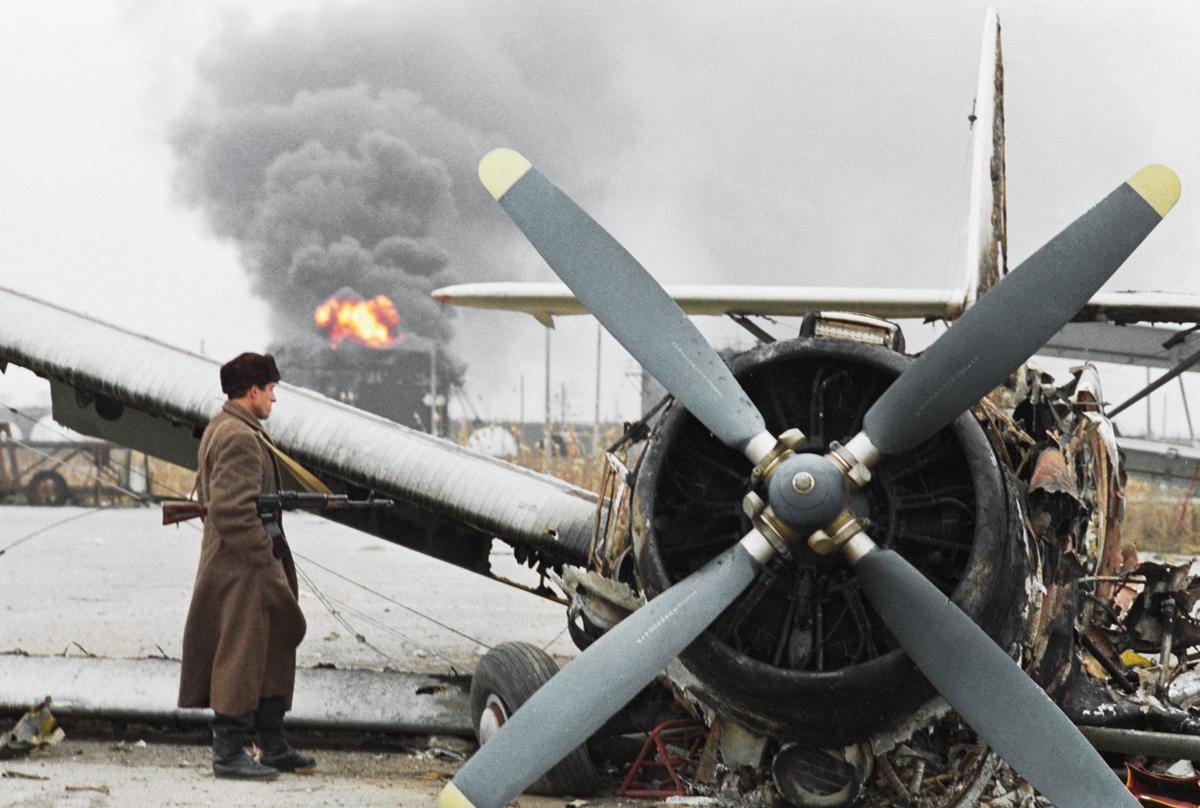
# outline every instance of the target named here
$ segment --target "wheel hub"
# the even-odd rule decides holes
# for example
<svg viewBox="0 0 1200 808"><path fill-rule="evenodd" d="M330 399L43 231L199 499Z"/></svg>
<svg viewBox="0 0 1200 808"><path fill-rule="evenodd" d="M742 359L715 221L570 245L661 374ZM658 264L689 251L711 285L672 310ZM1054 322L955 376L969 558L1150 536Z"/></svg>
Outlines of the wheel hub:
<svg viewBox="0 0 1200 808"><path fill-rule="evenodd" d="M495 694L489 694L484 709L481 714L478 727L478 736L481 745L491 739L499 730L507 720L507 712L503 703Z"/></svg>

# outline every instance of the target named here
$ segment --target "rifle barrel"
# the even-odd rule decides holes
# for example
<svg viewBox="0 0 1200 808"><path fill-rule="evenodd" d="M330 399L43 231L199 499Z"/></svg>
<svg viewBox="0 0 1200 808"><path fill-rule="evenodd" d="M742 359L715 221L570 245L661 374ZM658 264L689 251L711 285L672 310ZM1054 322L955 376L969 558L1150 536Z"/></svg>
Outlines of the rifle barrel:
<svg viewBox="0 0 1200 808"><path fill-rule="evenodd" d="M323 494L310 492L282 491L271 494L259 495L258 502L260 509L281 510L314 510L368 509L376 507L391 507L395 502L389 499L371 498L364 500L352 500L346 495Z"/></svg>

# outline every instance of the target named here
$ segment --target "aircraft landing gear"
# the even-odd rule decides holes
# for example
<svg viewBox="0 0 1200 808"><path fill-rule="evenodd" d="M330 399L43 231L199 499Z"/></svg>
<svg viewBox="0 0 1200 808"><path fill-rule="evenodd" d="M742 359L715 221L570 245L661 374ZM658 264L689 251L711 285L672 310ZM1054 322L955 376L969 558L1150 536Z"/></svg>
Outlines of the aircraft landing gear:
<svg viewBox="0 0 1200 808"><path fill-rule="evenodd" d="M520 706L558 671L558 666L545 651L529 643L511 642L496 646L480 660L473 677L470 692L470 709L478 741L483 746ZM587 796L598 790L601 782L585 743L573 750L559 763L527 789L529 793L560 796Z"/></svg>

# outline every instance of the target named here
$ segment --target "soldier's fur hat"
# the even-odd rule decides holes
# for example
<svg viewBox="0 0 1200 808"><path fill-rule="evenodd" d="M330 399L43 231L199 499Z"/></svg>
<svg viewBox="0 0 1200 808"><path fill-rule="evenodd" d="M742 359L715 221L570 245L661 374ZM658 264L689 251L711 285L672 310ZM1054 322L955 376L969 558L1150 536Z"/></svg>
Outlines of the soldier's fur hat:
<svg viewBox="0 0 1200 808"><path fill-rule="evenodd" d="M264 355L246 351L224 365L220 369L221 390L230 398L239 398L253 386L265 387L269 383L278 382L281 378L272 354Z"/></svg>

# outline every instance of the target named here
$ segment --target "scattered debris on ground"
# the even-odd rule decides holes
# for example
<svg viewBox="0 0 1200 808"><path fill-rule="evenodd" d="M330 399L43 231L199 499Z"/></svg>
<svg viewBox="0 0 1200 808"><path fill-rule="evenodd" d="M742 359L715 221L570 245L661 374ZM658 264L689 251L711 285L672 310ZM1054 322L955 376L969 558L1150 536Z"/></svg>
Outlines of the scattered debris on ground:
<svg viewBox="0 0 1200 808"><path fill-rule="evenodd" d="M12 729L0 737L0 759L12 758L29 753L33 749L59 743L65 736L63 730L57 727L55 719L50 710L51 697L47 696L43 701L26 712Z"/></svg>

